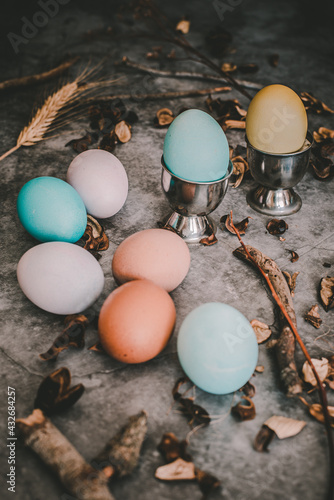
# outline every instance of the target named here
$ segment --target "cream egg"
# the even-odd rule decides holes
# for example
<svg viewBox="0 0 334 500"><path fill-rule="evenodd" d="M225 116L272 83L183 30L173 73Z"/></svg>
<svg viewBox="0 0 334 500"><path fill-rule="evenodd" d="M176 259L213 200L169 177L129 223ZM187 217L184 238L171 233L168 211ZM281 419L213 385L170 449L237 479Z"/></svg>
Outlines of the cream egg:
<svg viewBox="0 0 334 500"><path fill-rule="evenodd" d="M128 180L126 172L121 162L112 154L106 151L97 149L92 149L80 153L71 163L67 172L67 180L70 185L74 187L81 197L86 207L88 213L98 218L107 218L112 216L118 212L123 206L126 200L128 192Z"/></svg>
<svg viewBox="0 0 334 500"><path fill-rule="evenodd" d="M283 85L276 84L265 87L256 94L249 106L246 118L246 132L247 138L251 145L255 148L268 153L279 154L285 154L294 152L302 148L306 137L308 124L306 111L302 101L296 93L288 87Z"/></svg>
<svg viewBox="0 0 334 500"><path fill-rule="evenodd" d="M125 363L140 363L152 359L164 349L172 333L176 316L174 303L166 291L152 282L145 280L137 280L125 284L116 289L108 296L101 309L99 317L98 328L100 341L105 351L114 358Z"/></svg>
<svg viewBox="0 0 334 500"><path fill-rule="evenodd" d="M101 267L95 258L86 250L76 245L65 242L48 242L36 246L28 250L21 258L17 267L17 276L20 287L29 300L42 309L49 312L63 315L80 313L93 304L102 292L104 284L104 275Z"/></svg>
<svg viewBox="0 0 334 500"><path fill-rule="evenodd" d="M112 271L116 281L120 284L133 280L140 279L148 279L160 286L169 292L175 289L183 280L187 274L190 266L190 253L187 245L180 236L170 231L163 229L147 229L133 234L127 238L119 245L114 254L112 264Z"/></svg>

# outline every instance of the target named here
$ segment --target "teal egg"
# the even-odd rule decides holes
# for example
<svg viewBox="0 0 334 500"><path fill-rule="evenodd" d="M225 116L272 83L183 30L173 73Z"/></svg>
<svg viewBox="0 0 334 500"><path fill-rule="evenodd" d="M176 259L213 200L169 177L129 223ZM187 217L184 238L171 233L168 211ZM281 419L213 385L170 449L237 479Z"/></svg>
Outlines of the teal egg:
<svg viewBox="0 0 334 500"><path fill-rule="evenodd" d="M229 148L226 136L218 122L207 113L203 111L195 109L185 111L175 118L169 127L164 141L163 154L164 163L171 172L182 179L194 182L212 182L223 178L227 172L229 161Z"/></svg>
<svg viewBox="0 0 334 500"><path fill-rule="evenodd" d="M20 221L26 230L34 237L38 240L43 242L58 241L63 241L72 243L78 241L84 233L87 223L87 214L85 206L81 198L75 189L65 181L53 177L46 176L34 178L25 184L20 191L17 201L17 210Z"/></svg>
<svg viewBox="0 0 334 500"><path fill-rule="evenodd" d="M178 337L177 344L178 357L183 369L192 382L204 391L215 394L228 394L240 389L251 377L257 364L258 354L258 346L256 336L250 323L243 314L233 307L222 303L207 303L198 307L188 314L181 326Z"/></svg>

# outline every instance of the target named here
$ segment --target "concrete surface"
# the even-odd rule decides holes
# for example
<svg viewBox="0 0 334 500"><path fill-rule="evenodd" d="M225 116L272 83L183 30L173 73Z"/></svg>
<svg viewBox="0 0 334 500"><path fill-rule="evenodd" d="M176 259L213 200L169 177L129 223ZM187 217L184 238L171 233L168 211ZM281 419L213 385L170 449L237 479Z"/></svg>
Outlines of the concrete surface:
<svg viewBox="0 0 334 500"><path fill-rule="evenodd" d="M1 319L1 382L2 404L1 499L16 498L20 500L53 500L66 498L59 482L31 451L17 444L16 494L8 492L5 482L8 471L6 441L7 385L16 388L16 417L27 416L32 410L36 390L43 377L59 366L66 366L71 370L74 383L82 382L87 390L75 407L52 419L89 462L127 417L145 408L149 415L149 430L138 469L129 478L115 482L111 488L117 500L200 499L201 493L195 483L163 483L154 479L154 470L164 462L156 448L164 432L169 431L184 439L189 431L186 419L172 408L171 391L175 381L182 373L176 354L177 332L187 312L206 301L223 301L238 308L249 320L256 318L272 325L275 337L279 331L272 302L263 283L254 271L233 257L232 252L238 245L236 237L218 230L218 244L212 247L192 246L190 272L180 287L171 294L177 308L177 321L173 338L161 356L143 365L125 366L106 356L84 350L63 352L55 363L42 363L37 354L45 351L63 327L63 318L39 310L24 297L16 281L16 265L22 254L36 243L19 224L15 208L16 198L22 185L34 176L51 175L64 179L68 166L75 154L65 143L84 134L90 123L84 121L72 123L60 136L29 148L23 148L1 163ZM196 402L204 406L210 414L225 417L191 437L189 449L197 466L217 476L222 482L222 488L211 497L227 500L324 499L328 479L327 446L323 427L309 417L305 408L298 400L290 400L282 393L275 359L272 352L262 344L258 360L266 369L255 377L257 415L255 420L241 424L228 414L233 396L213 396L197 390ZM212 2L170 2L167 9L175 22L185 13L193 20L189 39L204 50L204 36L214 25L225 27L235 36L232 45L237 51L224 59L238 63L256 62L260 67L259 72L246 78L265 84L280 83L313 93L334 108L331 78L333 74L333 41L327 3L245 1L235 7L220 21ZM319 302L318 287L321 277L333 274L334 229L333 180L322 182L315 180L309 171L296 189L303 199L302 211L286 219L289 225L284 242L266 232L267 217L254 212L246 204L246 193L254 185L251 180L244 181L238 189L229 189L225 199L213 215L216 221L233 207L235 220L252 216L244 241L263 251L277 262L281 269L291 272L300 271L294 301L300 332L312 356L328 356L334 353L333 312L320 311L324 325L317 331L302 318L312 305ZM15 54L6 36L9 31L20 33L22 16L31 17L39 8L36 2L19 6L13 3L7 18L2 19L1 80L43 70L56 64L65 53L82 55L83 63L89 56L95 62L108 55L104 70L114 74L113 62L125 55L147 64L145 53L158 43L147 40L84 40L82 35L88 30L115 24L116 2L73 2L60 7L57 15ZM138 230L153 227L170 210L160 188L160 162L165 130L153 127L153 119L158 108L167 106L177 112L183 106L205 108L204 97L170 101L127 101L127 107L138 112L139 123L134 124L132 140L114 151L128 172L130 189L125 208L104 223L111 243L101 260L106 280L105 289L97 304L97 309L116 285L111 274L112 255L118 244L127 236ZM0 153L13 146L20 131L29 119L32 107L47 95L45 87L36 86L0 95ZM297 437L271 443L269 454L254 452L252 443L263 422L273 414L304 419L308 424ZM126 70L128 89L140 92L209 87L210 83L147 77ZM334 118L310 115L310 131L322 126L333 128ZM228 140L233 145L244 143L243 132L228 132ZM276 52L280 55L279 65L275 70L267 63L267 56ZM86 339L87 347L96 341L96 331L90 326ZM295 263L290 263L289 248L297 251L301 258ZM194 68L190 62L173 62L170 67ZM234 91L222 98L238 98L246 106L247 100ZM298 348L297 362L300 369L305 359ZM127 86L115 85L110 92L124 91ZM331 270L322 266L326 262L333 264ZM332 392L328 398L334 404ZM317 400L315 393L309 400Z"/></svg>

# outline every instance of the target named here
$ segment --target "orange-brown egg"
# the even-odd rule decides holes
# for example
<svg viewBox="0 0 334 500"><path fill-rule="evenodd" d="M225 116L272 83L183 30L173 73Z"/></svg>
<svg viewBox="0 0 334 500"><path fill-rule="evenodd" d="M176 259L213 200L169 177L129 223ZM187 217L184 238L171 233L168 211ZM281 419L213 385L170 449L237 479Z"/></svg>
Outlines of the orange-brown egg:
<svg viewBox="0 0 334 500"><path fill-rule="evenodd" d="M172 333L176 317L175 306L169 294L162 288L147 280L136 280L125 284L113 291L105 301L100 311L98 327L100 341L105 351L117 360L127 363L140 363L152 359L164 349Z"/></svg>

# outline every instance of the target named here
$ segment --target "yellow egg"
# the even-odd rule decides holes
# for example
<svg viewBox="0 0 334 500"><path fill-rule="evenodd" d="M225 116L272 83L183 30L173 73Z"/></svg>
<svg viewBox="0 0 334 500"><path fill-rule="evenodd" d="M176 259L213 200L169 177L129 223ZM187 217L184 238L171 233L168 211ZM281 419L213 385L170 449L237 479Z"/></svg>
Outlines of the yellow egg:
<svg viewBox="0 0 334 500"><path fill-rule="evenodd" d="M257 93L250 103L246 119L246 135L251 145L255 148L268 153L283 154L294 152L302 148L306 137L308 124L306 110L299 96L291 89L283 85L276 84L265 87Z"/></svg>

